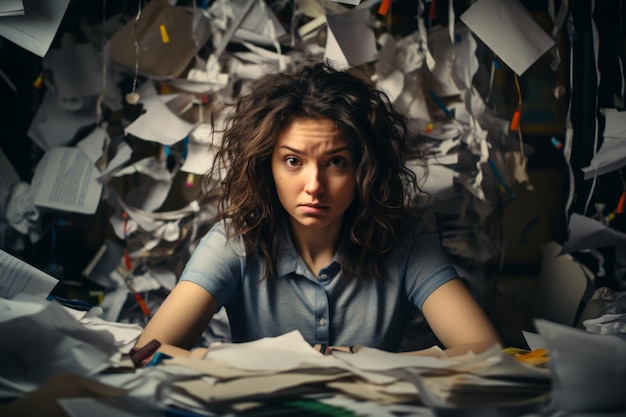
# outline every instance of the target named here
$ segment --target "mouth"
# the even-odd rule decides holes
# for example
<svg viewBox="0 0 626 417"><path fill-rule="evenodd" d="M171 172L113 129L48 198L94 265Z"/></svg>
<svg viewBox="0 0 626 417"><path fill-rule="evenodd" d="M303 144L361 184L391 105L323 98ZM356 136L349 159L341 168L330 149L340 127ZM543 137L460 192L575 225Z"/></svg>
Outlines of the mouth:
<svg viewBox="0 0 626 417"><path fill-rule="evenodd" d="M308 204L300 204L299 206L302 211L306 213L309 213L314 214L322 212L330 208L328 206L320 204L306 203Z"/></svg>

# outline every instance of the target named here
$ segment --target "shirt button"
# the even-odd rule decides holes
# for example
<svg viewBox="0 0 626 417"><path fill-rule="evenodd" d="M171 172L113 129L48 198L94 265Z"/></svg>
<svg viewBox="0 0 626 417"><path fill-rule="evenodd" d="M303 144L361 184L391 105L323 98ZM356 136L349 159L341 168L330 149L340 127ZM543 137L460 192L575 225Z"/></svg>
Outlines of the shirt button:
<svg viewBox="0 0 626 417"><path fill-rule="evenodd" d="M328 278L327 274L322 274L318 277L320 278L318 279L325 280Z"/></svg>
<svg viewBox="0 0 626 417"><path fill-rule="evenodd" d="M326 324L326 320L322 318L319 322L319 323L321 326L325 326Z"/></svg>

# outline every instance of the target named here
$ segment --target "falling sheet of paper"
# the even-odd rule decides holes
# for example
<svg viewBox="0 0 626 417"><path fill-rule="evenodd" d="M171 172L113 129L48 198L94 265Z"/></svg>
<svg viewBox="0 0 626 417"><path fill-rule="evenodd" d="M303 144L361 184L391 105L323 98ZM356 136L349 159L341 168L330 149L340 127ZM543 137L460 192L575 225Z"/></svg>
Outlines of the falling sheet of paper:
<svg viewBox="0 0 626 417"><path fill-rule="evenodd" d="M614 171L626 165L626 112L615 109L602 109L605 116L605 126L603 136L603 140L600 148L594 156L587 167L583 167L584 179L588 179L592 178L596 175L600 175Z"/></svg>
<svg viewBox="0 0 626 417"><path fill-rule="evenodd" d="M53 1L45 0L23 0L25 13L23 15L6 17L0 18L0 35L29 51L41 57L45 56L56 34L64 15L70 0L57 0Z"/></svg>
<svg viewBox="0 0 626 417"><path fill-rule="evenodd" d="M187 122L182 119L172 112L166 103L177 97L159 96L148 97L142 100L145 112L125 129L127 133L147 141L151 141L160 143L164 145L172 145L184 139L193 128L193 124Z"/></svg>
<svg viewBox="0 0 626 417"><path fill-rule="evenodd" d="M592 249L609 246L626 244L626 234L622 233L603 224L599 221L577 213L572 213L568 227L568 232L569 238L563 245L562 253L569 253L581 250Z"/></svg>
<svg viewBox="0 0 626 417"><path fill-rule="evenodd" d="M0 17L11 16L23 15L25 13L23 1L21 0L4 0L0 6Z"/></svg>
<svg viewBox="0 0 626 417"><path fill-rule="evenodd" d="M64 108L58 97L53 93L51 89L47 89L28 130L27 134L42 150L46 151L55 147L69 144L77 133L79 129L97 123L97 116L95 106L91 106L75 111L71 111Z"/></svg>
<svg viewBox="0 0 626 417"><path fill-rule="evenodd" d="M532 308L533 316L568 325L574 326L577 312L588 285L587 274L591 275L582 264L575 261L570 254L561 254L562 247L557 242L548 242L544 247L539 279L536 285Z"/></svg>
<svg viewBox="0 0 626 417"><path fill-rule="evenodd" d="M518 75L521 75L550 48L554 46L555 42L535 20L528 10L517 0L502 1L498 0L478 0L467 9L460 17L473 33L479 38L502 60Z"/></svg>
<svg viewBox="0 0 626 417"><path fill-rule="evenodd" d="M17 294L22 293L47 296L58 283L57 279L14 256L0 249L0 298L12 299Z"/></svg>
<svg viewBox="0 0 626 417"><path fill-rule="evenodd" d="M370 11L366 9L355 9L348 12L336 14L327 14L326 18L328 26L328 32L325 51L325 58L329 59L339 66L356 66L376 60L377 56L376 40L373 32L369 26Z"/></svg>
<svg viewBox="0 0 626 417"><path fill-rule="evenodd" d="M44 59L44 68L52 73L57 96L62 99L69 99L73 98L99 94L103 87L102 83L103 63L96 48L91 43L83 43L81 44L72 44L66 45L59 49L54 49L50 50Z"/></svg>
<svg viewBox="0 0 626 417"><path fill-rule="evenodd" d="M99 172L85 154L79 148L65 147L57 147L46 152L40 161L35 171L31 185L35 192L35 205L50 208L72 212L94 214L99 204L103 185L97 179Z"/></svg>

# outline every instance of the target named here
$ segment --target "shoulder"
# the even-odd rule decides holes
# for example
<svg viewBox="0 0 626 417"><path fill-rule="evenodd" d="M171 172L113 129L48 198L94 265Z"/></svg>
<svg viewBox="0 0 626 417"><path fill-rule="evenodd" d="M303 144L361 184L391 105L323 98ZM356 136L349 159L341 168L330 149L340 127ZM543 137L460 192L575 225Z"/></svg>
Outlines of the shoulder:
<svg viewBox="0 0 626 417"><path fill-rule="evenodd" d="M237 237L230 237L228 231L228 220L220 220L213 224L206 234L202 238L198 248L210 248L214 250L222 250L229 251L239 256L244 256L245 252L243 243L241 239Z"/></svg>
<svg viewBox="0 0 626 417"><path fill-rule="evenodd" d="M410 269L417 269L428 275L441 267L448 267L451 263L450 257L441 244L440 240L426 221L418 217L407 217L404 221L394 248L394 261L406 266Z"/></svg>

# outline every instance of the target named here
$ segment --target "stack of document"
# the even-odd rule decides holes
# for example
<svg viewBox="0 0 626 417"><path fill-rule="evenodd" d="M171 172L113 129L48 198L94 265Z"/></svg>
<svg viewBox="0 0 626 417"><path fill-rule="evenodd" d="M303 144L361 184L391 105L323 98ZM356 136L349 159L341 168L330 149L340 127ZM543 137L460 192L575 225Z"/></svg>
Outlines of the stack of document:
<svg viewBox="0 0 626 417"><path fill-rule="evenodd" d="M433 349L440 357L390 353L376 349L361 347L354 353L336 351L326 357L314 349L296 331L274 338L267 338L247 343L230 343L214 344L203 359L177 358L165 359L161 367L186 368L187 378L173 380L169 388L170 395L166 401L169 405L193 411L206 410L216 413L247 412L268 402L289 398L324 398L340 396L387 406L406 404L446 407L484 406L488 407L542 405L547 401L550 385L550 371L546 368L531 366L518 361L497 346L479 355L472 354L448 359L441 350Z"/></svg>

